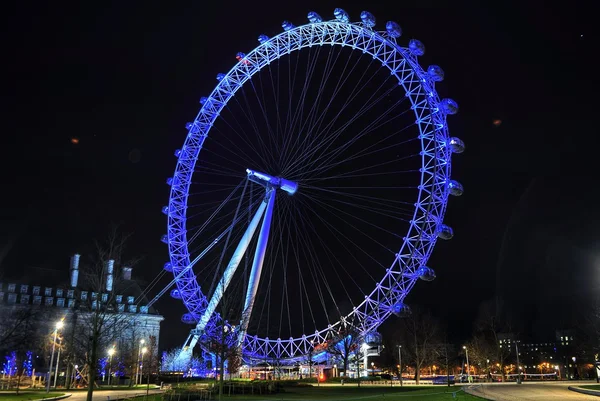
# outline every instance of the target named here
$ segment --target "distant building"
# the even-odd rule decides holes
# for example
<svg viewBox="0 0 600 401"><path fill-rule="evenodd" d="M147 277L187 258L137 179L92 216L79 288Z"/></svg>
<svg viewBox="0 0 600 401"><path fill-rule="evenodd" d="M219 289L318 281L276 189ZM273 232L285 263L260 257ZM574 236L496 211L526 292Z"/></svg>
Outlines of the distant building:
<svg viewBox="0 0 600 401"><path fill-rule="evenodd" d="M90 318L98 308L103 308L104 313L120 323L106 331L100 347L105 347L109 343L117 349L115 355L121 355L123 360L127 359L130 366L141 348L140 341L143 340L147 346L153 340L155 347L151 350L156 356L160 334L160 324L164 319L155 308L147 305L148 301L138 283L132 279L132 267L122 267L115 269L113 261L106 261L106 272L102 274L102 284L93 286L80 279L79 261L81 256L75 254L71 259L70 274L63 276L56 271L41 270L33 275L20 280L3 280L0 284L0 317L7 316L27 310L36 310L34 328L41 334L37 337L42 344L33 344L34 351L41 354L44 361L48 356L48 334L52 333L57 321L63 319L65 326L62 331L63 339L67 345L70 337L80 336L78 329L88 323ZM0 333L6 332L7 325L13 324L10 319L0 320ZM85 355L73 355L73 365L85 359ZM106 349L100 349L100 357L105 357ZM73 353L84 354L86 350L79 349ZM11 350L3 350L0 344L0 351L6 352ZM48 364L45 360L41 369Z"/></svg>

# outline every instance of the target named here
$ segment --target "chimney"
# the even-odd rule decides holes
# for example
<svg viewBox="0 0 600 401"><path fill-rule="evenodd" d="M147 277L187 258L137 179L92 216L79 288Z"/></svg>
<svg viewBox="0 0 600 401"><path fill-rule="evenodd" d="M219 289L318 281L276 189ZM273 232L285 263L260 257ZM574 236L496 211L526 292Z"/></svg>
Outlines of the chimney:
<svg viewBox="0 0 600 401"><path fill-rule="evenodd" d="M106 291L112 291L113 283L113 281L114 259L113 261L112 259L105 262L107 264L105 265L106 271Z"/></svg>
<svg viewBox="0 0 600 401"><path fill-rule="evenodd" d="M75 254L71 257L70 264L70 284L72 288L76 288L78 284L79 264L80 256L79 254Z"/></svg>
<svg viewBox="0 0 600 401"><path fill-rule="evenodd" d="M130 267L123 267L122 270L122 279L125 280L131 280L132 272L132 268Z"/></svg>

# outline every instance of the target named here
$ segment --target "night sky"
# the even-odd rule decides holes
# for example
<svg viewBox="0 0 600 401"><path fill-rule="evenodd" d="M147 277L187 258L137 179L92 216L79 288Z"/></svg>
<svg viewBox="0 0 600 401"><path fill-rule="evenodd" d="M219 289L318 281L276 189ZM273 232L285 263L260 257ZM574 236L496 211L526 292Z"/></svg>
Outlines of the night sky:
<svg viewBox="0 0 600 401"><path fill-rule="evenodd" d="M95 7L89 3L21 2L3 8L3 109L1 159L3 175L0 266L8 277L18 277L25 267L36 266L67 271L69 256L106 235L110 222L120 223L124 231L134 232L128 252L143 258L133 276L150 283L168 258L167 248L159 241L167 222L159 210L169 200L166 182L176 164L172 152L182 145L186 132L183 126L197 114L199 96L205 96L214 88L216 73L227 71L234 64L237 51L251 51L259 34L276 35L285 19L301 24L312 9L329 19L335 7L343 7L356 21L363 7L375 14L380 28L386 20L397 20L403 27L405 40L418 37L428 48L421 65L438 64L445 70L444 95L455 98L462 110L449 120L451 133L465 140L467 152L453 158L453 177L464 183L466 194L451 200L445 221L455 229L455 239L438 243L430 262L439 278L431 283L418 283L407 302L426 305L447 322L451 339L462 342L469 334L479 303L496 295L509 294L515 308L528 310L527 321L537 322L523 329L531 335L552 339L554 327L572 324L570 318L600 287L599 225L597 148L599 132L592 119L597 115L595 53L598 47L596 30L591 31L593 13L576 0L551 7L542 1L450 3L438 1L337 1L289 2L151 2L105 2ZM166 296L157 306L169 322L163 325L162 347L174 347L182 341L189 327L178 322L185 308Z"/></svg>

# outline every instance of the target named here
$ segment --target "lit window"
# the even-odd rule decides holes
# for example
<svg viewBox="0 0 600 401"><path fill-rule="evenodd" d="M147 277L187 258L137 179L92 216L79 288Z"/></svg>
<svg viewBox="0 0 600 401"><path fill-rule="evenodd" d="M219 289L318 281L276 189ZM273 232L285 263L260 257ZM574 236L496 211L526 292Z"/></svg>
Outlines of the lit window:
<svg viewBox="0 0 600 401"><path fill-rule="evenodd" d="M131 313L135 313L137 308L136 305L129 305L129 312Z"/></svg>
<svg viewBox="0 0 600 401"><path fill-rule="evenodd" d="M118 311L120 312L124 312L125 308L125 305L123 304L118 304Z"/></svg>
<svg viewBox="0 0 600 401"><path fill-rule="evenodd" d="M34 304L37 305L41 305L41 303L42 297L39 295L35 295L33 301Z"/></svg>
<svg viewBox="0 0 600 401"><path fill-rule="evenodd" d="M96 292L92 292L91 294L91 298L92 300L96 300L97 298L97 294Z"/></svg>
<svg viewBox="0 0 600 401"><path fill-rule="evenodd" d="M69 299L68 302L68 308L73 308L75 305L75 300L73 299Z"/></svg>
<svg viewBox="0 0 600 401"><path fill-rule="evenodd" d="M34 286L33 289L33 295L40 295L40 293L41 287L37 286Z"/></svg>
<svg viewBox="0 0 600 401"><path fill-rule="evenodd" d="M147 314L149 309L148 306L141 306L140 309L140 313Z"/></svg>
<svg viewBox="0 0 600 401"><path fill-rule="evenodd" d="M69 298L73 298L74 296L74 290L68 290L67 293L67 297Z"/></svg>
<svg viewBox="0 0 600 401"><path fill-rule="evenodd" d="M86 291L82 291L81 294L81 299L82 301L86 301L87 300L88 292Z"/></svg>
<svg viewBox="0 0 600 401"><path fill-rule="evenodd" d="M31 296L24 294L22 296L21 294L20 303L23 304L28 304Z"/></svg>
<svg viewBox="0 0 600 401"><path fill-rule="evenodd" d="M571 335L570 340L573 340L573 337Z"/></svg>
<svg viewBox="0 0 600 401"><path fill-rule="evenodd" d="M16 303L16 301L17 295L13 293L9 293L8 298L8 302L12 304Z"/></svg>
<svg viewBox="0 0 600 401"><path fill-rule="evenodd" d="M92 303L92 310L96 310L97 306L97 300L93 300Z"/></svg>
<svg viewBox="0 0 600 401"><path fill-rule="evenodd" d="M102 302L105 303L107 302L108 298L108 294L104 293L102 295Z"/></svg>
<svg viewBox="0 0 600 401"><path fill-rule="evenodd" d="M12 283L8 285L8 292L11 293L15 292L16 286L17 285Z"/></svg>
<svg viewBox="0 0 600 401"><path fill-rule="evenodd" d="M28 285L21 285L20 289L20 293L22 294L26 294L28 291Z"/></svg>
<svg viewBox="0 0 600 401"><path fill-rule="evenodd" d="M117 295L116 298L116 302L118 303L122 303L122 295Z"/></svg>
<svg viewBox="0 0 600 401"><path fill-rule="evenodd" d="M58 298L57 301L57 306L60 307L64 307L64 298Z"/></svg>
<svg viewBox="0 0 600 401"><path fill-rule="evenodd" d="M53 297L46 297L45 300L45 305L49 306L53 305L54 299Z"/></svg>
<svg viewBox="0 0 600 401"><path fill-rule="evenodd" d="M4 297L4 292L2 291L0 291L0 301L3 301Z"/></svg>
<svg viewBox="0 0 600 401"><path fill-rule="evenodd" d="M130 305L134 303L134 297L132 296L128 296L128 304L130 304Z"/></svg>
<svg viewBox="0 0 600 401"><path fill-rule="evenodd" d="M52 294L52 288L47 287L46 286L44 295L47 296L51 296Z"/></svg>
<svg viewBox="0 0 600 401"><path fill-rule="evenodd" d="M61 289L57 289L56 292L56 297L63 297L63 290Z"/></svg>

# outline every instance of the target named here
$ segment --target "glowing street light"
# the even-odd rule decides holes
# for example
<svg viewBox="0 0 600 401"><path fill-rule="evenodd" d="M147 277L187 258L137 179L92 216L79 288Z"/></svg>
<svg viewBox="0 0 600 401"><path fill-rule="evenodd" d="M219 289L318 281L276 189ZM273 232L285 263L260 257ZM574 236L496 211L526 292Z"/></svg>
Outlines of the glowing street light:
<svg viewBox="0 0 600 401"><path fill-rule="evenodd" d="M47 376L46 388L46 392L49 393L52 368L54 363L54 356L56 344L57 339L58 331L64 327L64 319L61 319L61 320L55 323L55 328L53 338L53 342L51 358L50 364Z"/></svg>
<svg viewBox="0 0 600 401"><path fill-rule="evenodd" d="M470 368L468 354L468 348L465 346L463 346L463 350L465 350L466 355L467 373L467 382L470 382Z"/></svg>
<svg viewBox="0 0 600 401"><path fill-rule="evenodd" d="M110 386L111 373L112 363L112 357L115 353L116 351L113 345L113 348L112 348L108 350L109 359L109 363L108 382L108 386Z"/></svg>
<svg viewBox="0 0 600 401"><path fill-rule="evenodd" d="M140 342L138 349L138 356L136 372L136 377L135 382L137 386L141 380L140 375L140 358L142 346L144 345L145 341L144 339L141 339Z"/></svg>

